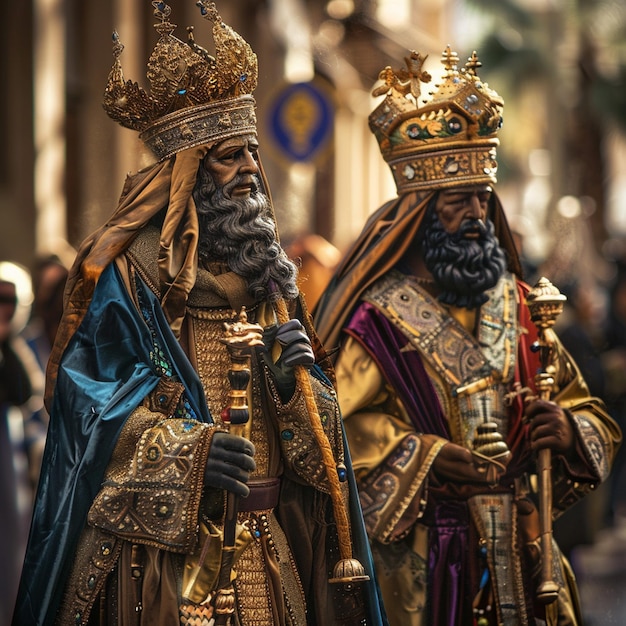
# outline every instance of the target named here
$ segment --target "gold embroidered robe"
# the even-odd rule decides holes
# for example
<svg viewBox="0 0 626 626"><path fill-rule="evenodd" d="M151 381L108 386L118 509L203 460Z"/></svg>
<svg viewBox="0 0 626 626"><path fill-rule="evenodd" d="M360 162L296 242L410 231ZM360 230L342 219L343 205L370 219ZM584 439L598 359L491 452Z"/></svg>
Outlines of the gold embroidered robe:
<svg viewBox="0 0 626 626"><path fill-rule="evenodd" d="M445 532L468 533L461 557L447 565L452 569L467 567L466 582L459 575L437 602L458 605L457 620L465 624L482 617L486 624L535 624L531 564L536 565L537 512L534 505L529 513L526 504L532 490L535 468L525 435L520 397L509 403L507 395L521 386L533 386L520 346L530 347L525 334L532 332L522 300L524 289L511 275L500 280L475 320L466 326L467 314L453 316L413 279L394 270L376 282L365 294L346 331L336 365L339 398L386 610L392 626L415 626L435 623L433 602L434 541L443 508L459 506L459 517ZM559 347L558 392L554 399L569 412L577 436L577 459L574 464L555 457L553 474L554 512L556 516L605 479L621 437L599 400L590 397L585 383L567 353ZM510 469L497 485L474 488L439 483L431 472L432 463L448 439L471 449L477 428L488 415L511 447L514 456ZM416 402L394 363L416 352L425 374L409 381L431 390L421 391L435 402L446 424L437 434L426 430L411 403ZM578 624L575 585L568 564L555 559L555 576L561 585L559 624ZM480 590L484 574L477 563L481 549L487 550L484 558L489 592Z"/></svg>
<svg viewBox="0 0 626 626"><path fill-rule="evenodd" d="M203 472L215 427L202 423L192 423L174 416L183 394L182 386L165 378L126 421L116 446L101 489L92 504L57 623L169 625L179 622L179 606L182 595L199 604L214 590L220 553L224 492L203 486ZM303 626L315 619L322 623L334 623L342 609L343 589L328 584L338 553L324 464L312 431L304 399L300 389L285 403L260 359L253 355L250 398L251 414L249 436L255 447L256 469L251 478L250 504L241 499L237 556L235 565L236 621L242 626ZM276 322L273 306L264 303L254 306L247 295L243 281L231 274L219 277L199 269L197 282L188 300L181 342L204 387L207 404L217 427L221 426L221 413L228 401L228 352L222 342L225 321L233 322L242 303L247 305L248 319L266 326ZM136 274L156 293L157 229L146 229L117 263L131 294ZM311 375L313 394L338 465L344 461L343 441L335 391L329 381ZM194 587L187 586L203 548L207 554ZM352 597L345 600L351 609ZM346 498L348 485L342 484Z"/></svg>

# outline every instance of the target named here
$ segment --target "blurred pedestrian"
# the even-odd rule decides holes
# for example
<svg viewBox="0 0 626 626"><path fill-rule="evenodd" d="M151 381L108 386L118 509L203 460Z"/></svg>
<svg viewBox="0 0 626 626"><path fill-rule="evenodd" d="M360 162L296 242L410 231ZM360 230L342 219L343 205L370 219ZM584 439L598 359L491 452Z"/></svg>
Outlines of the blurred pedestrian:
<svg viewBox="0 0 626 626"><path fill-rule="evenodd" d="M590 395L604 400L606 396L606 379L602 354L606 344L604 328L606 298L600 285L588 280L583 282L573 279L562 287L562 292L567 298L564 308L555 325L555 330L565 348L579 367L582 375L589 388ZM575 546L593 544L597 533L606 523L610 486L613 480L613 473L606 482L602 484L593 492L566 511L554 523L554 533L559 545L569 559ZM575 569L577 565L574 560L573 565Z"/></svg>
<svg viewBox="0 0 626 626"><path fill-rule="evenodd" d="M25 423L32 412L29 402L36 391L42 392L43 374L37 364L33 354L19 334L28 318L32 301L31 279L27 271L16 263L0 262L0 506L2 510L0 517L0 618L0 624L8 624L12 613L25 549L33 496L25 432Z"/></svg>
<svg viewBox="0 0 626 626"><path fill-rule="evenodd" d="M63 311L63 293L73 257L69 262L63 260L60 255L53 253L39 258L35 264L33 271L33 287L34 297L31 317L24 331L23 336L34 351L41 366L45 370Z"/></svg>
<svg viewBox="0 0 626 626"><path fill-rule="evenodd" d="M298 237L286 247L285 251L299 266L298 283L309 310L313 309L330 280L341 257L340 251L332 244L320 235L314 234L307 234Z"/></svg>
<svg viewBox="0 0 626 626"><path fill-rule="evenodd" d="M608 313L606 327L606 349L601 356L604 364L607 404L612 415L622 429L626 429L626 271L626 264L619 262L617 275L609 294ZM607 520L608 525L612 524L616 515L620 515L626 518L626 449L622 448L617 456L611 482Z"/></svg>

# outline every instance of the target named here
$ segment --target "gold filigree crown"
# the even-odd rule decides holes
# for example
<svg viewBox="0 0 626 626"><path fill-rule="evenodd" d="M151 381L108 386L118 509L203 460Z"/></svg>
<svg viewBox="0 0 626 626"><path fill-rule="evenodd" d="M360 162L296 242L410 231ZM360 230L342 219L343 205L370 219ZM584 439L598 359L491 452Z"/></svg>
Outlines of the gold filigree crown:
<svg viewBox="0 0 626 626"><path fill-rule="evenodd" d="M429 94L430 98L421 100L421 83L430 82L431 76L422 69L427 56L413 51L405 60L407 69L395 70L388 66L380 72L379 78L384 83L372 91L374 96L387 95L369 116L369 125L377 140L383 157L390 167L399 193L416 190L447 188L482 183L495 183L497 170L496 149L499 143L497 133L502 123L503 99L477 76L477 70L481 65L475 52L468 60L464 68L458 69L458 55L448 46L441 56L445 71L442 80Z"/></svg>
<svg viewBox="0 0 626 626"><path fill-rule="evenodd" d="M257 57L247 42L230 27L224 24L213 2L199 0L197 4L203 17L211 22L215 49L215 57L195 42L192 27L188 28L188 42L183 42L172 34L176 26L168 20L172 9L164 2L152 2L155 16L160 20L154 27L160 36L147 64L147 78L150 84L149 93L133 81L124 79L120 59L123 48L117 33L113 34L114 63L108 78L103 101L104 109L111 118L123 126L140 132L139 136L161 161L184 149L256 131L255 101L252 94L257 84L258 72Z"/></svg>

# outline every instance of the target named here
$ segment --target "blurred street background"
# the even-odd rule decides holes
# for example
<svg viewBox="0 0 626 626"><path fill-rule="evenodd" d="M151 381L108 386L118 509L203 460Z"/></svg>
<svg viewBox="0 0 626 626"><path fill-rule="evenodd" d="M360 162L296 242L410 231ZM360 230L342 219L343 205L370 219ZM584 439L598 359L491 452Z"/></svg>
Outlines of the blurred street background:
<svg viewBox="0 0 626 626"><path fill-rule="evenodd" d="M411 49L429 55L425 68L437 83L442 51L449 43L463 64L475 49L482 64L477 74L505 99L497 188L517 239L529 283L545 274L569 299L556 329L582 369L593 393L603 398L619 425L626 426L626 36L626 3L622 0L253 0L217 0L222 18L249 41L259 58L258 117L262 160L271 186L283 246L301 263L302 291L312 307L345 248L352 242L373 210L396 194L392 176L368 127L368 116L378 101L370 95L380 72L387 65L400 69ZM59 314L64 281L78 244L112 214L126 174L148 164L135 133L112 122L101 108L102 95L113 60L111 36L115 30L125 48L120 58L125 76L146 88L146 63L156 41L152 3L148 0L31 0L3 3L0 24L0 137L0 262L0 281L13 286L16 293L0 294L0 311L16 294L19 306L7 314L12 325L1 338L3 351L12 348L31 379L30 393L17 396L5 371L0 418L1 502L3 542L8 554L0 553L0 626L6 623L25 534L48 420L41 401L43 374ZM626 625L626 519L625 450L621 451L610 482L559 521L557 533L571 558L580 583L589 626ZM180 40L192 26L196 42L212 52L211 32L193 0L169 1Z"/></svg>
<svg viewBox="0 0 626 626"><path fill-rule="evenodd" d="M587 546L581 546L575 549L572 560L573 565L576 569L585 621L585 626L618 626L626 624L626 556L626 515L622 514L616 518L614 526L598 532L593 543Z"/></svg>

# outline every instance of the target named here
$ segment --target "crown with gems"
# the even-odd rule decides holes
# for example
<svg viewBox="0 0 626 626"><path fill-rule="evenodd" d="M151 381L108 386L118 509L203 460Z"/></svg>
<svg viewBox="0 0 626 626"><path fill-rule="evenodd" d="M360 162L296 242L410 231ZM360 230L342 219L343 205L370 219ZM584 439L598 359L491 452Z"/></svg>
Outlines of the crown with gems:
<svg viewBox="0 0 626 626"><path fill-rule="evenodd" d="M496 135L502 124L503 99L477 76L477 70L481 65L475 51L468 60L464 68L458 69L458 55L448 47L443 53L444 76L429 94L430 98L421 100L421 83L430 82L431 76L422 69L427 56L413 51L405 60L407 68L396 71L388 66L378 75L383 84L372 91L374 96L387 95L369 116L369 125L377 140L383 157L390 167L399 193L417 190L446 188L483 183L495 183L497 170L496 151L499 141Z"/></svg>
<svg viewBox="0 0 626 626"><path fill-rule="evenodd" d="M188 28L188 42L183 42L172 34L176 26L169 21L171 9L165 2L153 1L154 15L160 20L154 27L160 37L147 63L147 76L150 86L149 94L135 82L124 79L119 57L124 49L117 33L113 34L114 64L109 75L102 105L108 115L123 126L140 132L139 137L161 161L184 149L256 131L255 101L252 94L257 85L258 71L257 57L247 42L230 27L224 24L213 2L199 0L197 4L203 17L211 22L215 49L215 57L195 42L192 27Z"/></svg>

